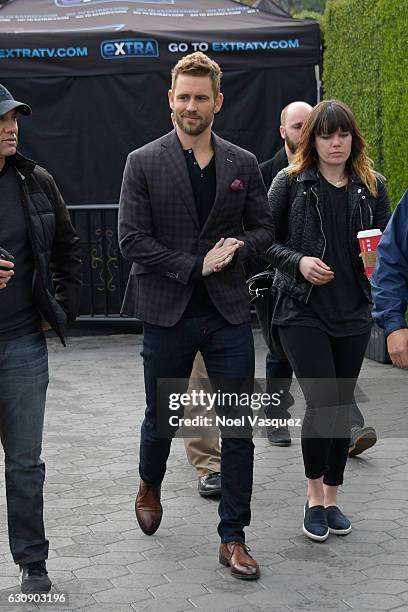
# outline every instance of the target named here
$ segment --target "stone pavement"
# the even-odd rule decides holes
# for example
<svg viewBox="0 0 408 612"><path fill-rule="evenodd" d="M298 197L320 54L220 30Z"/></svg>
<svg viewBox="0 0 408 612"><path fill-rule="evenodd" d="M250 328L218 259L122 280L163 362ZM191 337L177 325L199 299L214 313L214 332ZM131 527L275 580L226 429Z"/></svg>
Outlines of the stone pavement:
<svg viewBox="0 0 408 612"><path fill-rule="evenodd" d="M217 502L197 496L197 475L187 463L182 440L175 440L163 489L164 517L156 536L144 536L138 528L134 517L134 500L138 484L137 464L139 428L145 406L139 334L98 337L74 337L66 350L53 338L49 340L51 376L46 419L44 452L47 468L45 499L47 533L50 540L49 572L55 586L53 593L64 593L70 599L65 609L92 612L213 610L260 611L396 610L408 612L408 436L406 428L406 386L408 373L366 360L359 399L368 424L375 424L382 438L374 448L347 463L346 484L339 500L354 524L349 537L330 536L325 543L314 543L302 536L301 527L305 488L299 439L289 448L270 447L265 439L257 439L252 522L246 538L261 566L262 576L256 584L237 581L217 562ZM38 610L37 606L6 603L9 595L18 592L17 572L8 549L3 478L1 485L0 578L0 610ZM257 331L257 375L264 376L265 348ZM64 607L46 604L40 610L60 610Z"/></svg>

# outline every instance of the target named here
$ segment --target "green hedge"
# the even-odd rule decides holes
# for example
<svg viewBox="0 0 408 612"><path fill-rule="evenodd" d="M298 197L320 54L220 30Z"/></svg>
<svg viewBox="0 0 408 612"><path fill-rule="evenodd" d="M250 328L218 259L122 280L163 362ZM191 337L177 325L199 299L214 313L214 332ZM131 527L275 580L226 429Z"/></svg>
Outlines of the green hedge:
<svg viewBox="0 0 408 612"><path fill-rule="evenodd" d="M314 11L305 9L296 13L294 13L293 17L297 19L301 19L303 20L310 19L318 21L322 30L323 33L324 31L324 15L325 14Z"/></svg>
<svg viewBox="0 0 408 612"><path fill-rule="evenodd" d="M325 46L323 80L325 97L336 97L346 102L353 109L367 142L369 154L374 160L375 167L388 178L388 187L393 207L408 186L408 156L406 150L408 139L408 62L405 46L408 18L408 2L388 0L328 0L325 16Z"/></svg>
<svg viewBox="0 0 408 612"><path fill-rule="evenodd" d="M395 205L408 186L408 59L406 42L408 33L408 2L400 1L381 0L379 4L381 21L382 53L380 76L380 83L382 98L383 139L384 161L384 173L389 179L390 194Z"/></svg>

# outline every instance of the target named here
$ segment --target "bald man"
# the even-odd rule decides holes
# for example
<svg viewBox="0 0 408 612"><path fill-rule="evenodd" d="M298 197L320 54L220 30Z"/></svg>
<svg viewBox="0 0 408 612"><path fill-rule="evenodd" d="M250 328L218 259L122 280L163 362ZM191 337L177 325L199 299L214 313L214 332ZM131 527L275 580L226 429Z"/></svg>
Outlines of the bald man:
<svg viewBox="0 0 408 612"><path fill-rule="evenodd" d="M277 173L288 165L292 160L300 139L300 136L303 125L312 109L311 105L303 101L296 101L289 104L281 111L280 122L280 134L284 142L284 146L278 151L274 157L260 164L260 168L266 188L268 189Z"/></svg>

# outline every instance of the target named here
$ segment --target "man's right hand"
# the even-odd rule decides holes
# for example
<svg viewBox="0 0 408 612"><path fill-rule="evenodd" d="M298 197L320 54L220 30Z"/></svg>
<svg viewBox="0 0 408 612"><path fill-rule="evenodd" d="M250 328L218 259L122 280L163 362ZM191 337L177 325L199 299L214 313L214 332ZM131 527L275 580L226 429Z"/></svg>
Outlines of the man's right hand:
<svg viewBox="0 0 408 612"><path fill-rule="evenodd" d="M314 285L324 285L333 280L334 274L329 267L320 259L315 257L303 256L300 260L299 265L299 269L305 279L312 283Z"/></svg>
<svg viewBox="0 0 408 612"><path fill-rule="evenodd" d="M14 274L13 267L14 269L14 264L11 262L4 260L0 259L0 286L0 290L6 288L7 284ZM7 268L5 269L1 269L2 268Z"/></svg>
<svg viewBox="0 0 408 612"><path fill-rule="evenodd" d="M387 338L387 345L389 354L391 359L394 366L407 369L408 367L408 328L403 328L395 331L390 334Z"/></svg>
<svg viewBox="0 0 408 612"><path fill-rule="evenodd" d="M235 244L230 241L224 245L225 239L221 238L205 256L203 262L202 275L207 276L222 269L232 261L235 251L241 246L238 240Z"/></svg>

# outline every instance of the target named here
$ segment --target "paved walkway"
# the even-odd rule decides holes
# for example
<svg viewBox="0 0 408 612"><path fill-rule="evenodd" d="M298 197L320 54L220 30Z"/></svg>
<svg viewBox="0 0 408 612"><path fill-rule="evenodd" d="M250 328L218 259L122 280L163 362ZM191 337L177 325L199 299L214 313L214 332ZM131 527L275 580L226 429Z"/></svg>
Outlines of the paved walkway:
<svg viewBox="0 0 408 612"><path fill-rule="evenodd" d="M66 350L54 339L49 340L51 373L44 450L47 467L45 496L47 533L50 540L49 573L55 584L54 593L65 593L70 600L64 609L103 612L141 611L228 610L236 612L359 610L408 610L408 449L406 385L408 374L367 360L358 397L367 422L376 426L383 439L364 455L348 462L345 486L340 503L353 521L353 531L348 537L331 537L323 544L314 543L302 536L301 525L305 489L299 439L289 448L273 448L263 439L257 439L252 522L246 538L262 568L262 577L256 584L237 581L217 562L217 502L201 498L196 492L197 480L194 470L187 464L182 440L175 440L164 485L164 519L157 535L148 538L139 531L134 517L134 499L138 484L137 465L138 434L144 406L140 335L71 338ZM3 478L1 485L0 580L0 610L35 610L36 606L6 603L9 595L18 592L17 573L8 549ZM256 333L258 376L264 376L264 349L261 337ZM63 607L46 604L40 610L57 610Z"/></svg>

